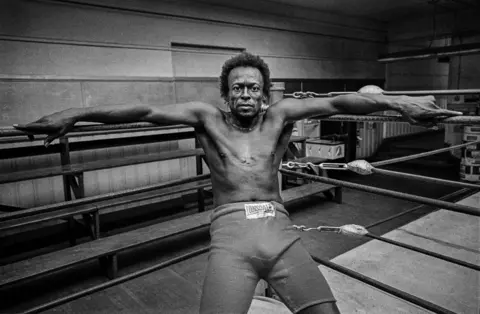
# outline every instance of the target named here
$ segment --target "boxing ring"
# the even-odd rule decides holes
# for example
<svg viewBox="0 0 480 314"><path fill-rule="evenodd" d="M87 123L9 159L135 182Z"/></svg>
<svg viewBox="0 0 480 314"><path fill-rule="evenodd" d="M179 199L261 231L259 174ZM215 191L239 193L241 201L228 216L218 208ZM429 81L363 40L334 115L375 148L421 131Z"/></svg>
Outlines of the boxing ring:
<svg viewBox="0 0 480 314"><path fill-rule="evenodd" d="M417 210L419 206L366 226L351 225L339 226L292 226L300 232L333 232L345 235L346 242L349 237L368 237L370 241L330 260L312 256L331 286L341 313L478 313L480 306L480 185L466 182L445 180L385 170L380 167L468 146L475 145L480 141L470 141L462 144L424 153L372 163L358 160L345 164L318 164L285 162L279 172L291 176L405 200L432 206L439 209L419 219L381 236L370 233L368 229ZM457 195L471 194L456 204L442 199L435 199L324 177L302 173L293 170L308 167L317 167L339 171L351 171L360 175L386 175L458 187ZM208 252L209 248L205 247L192 252L78 292L31 309L23 313L38 313L147 274L171 265ZM280 302L259 297L254 299L249 314L262 313L290 313ZM405 121L399 116L379 116L337 115L324 119L332 121L362 121L392 123ZM411 95L435 95L480 94L480 90L382 92L386 94ZM83 132L124 128L139 129L153 126L146 123L141 124L77 127L71 132ZM480 125L480 116L461 116L435 121L440 124ZM353 92L335 92L326 94L300 93L285 95L281 92L274 97L329 97ZM11 136L25 134L17 130L0 131L0 136Z"/></svg>

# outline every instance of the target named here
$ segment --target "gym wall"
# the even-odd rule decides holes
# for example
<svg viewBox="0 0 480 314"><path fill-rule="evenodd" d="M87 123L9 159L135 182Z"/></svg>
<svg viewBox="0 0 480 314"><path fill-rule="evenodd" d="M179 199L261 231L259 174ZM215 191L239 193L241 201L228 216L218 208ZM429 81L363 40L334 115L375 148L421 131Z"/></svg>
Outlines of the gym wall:
<svg viewBox="0 0 480 314"><path fill-rule="evenodd" d="M430 47L441 47L459 43L451 41L451 33L455 32L467 40L473 40L473 38L464 35L463 31L475 28L479 29L477 13L472 10L459 12L437 13L434 20L433 12L421 18L404 20L405 19L390 23L388 31L389 44L388 51L393 52L422 49ZM460 86L451 86L451 80L458 76L459 64L454 62L455 58L451 58L450 61L440 62L436 59L427 59L395 62L386 64L386 89L391 90L423 90L471 88L478 85L479 69L472 64L478 63L478 56L465 56L460 58L466 63L459 72L467 71L462 75L463 81ZM425 128L411 126L406 123L384 124L384 138L416 133L425 131ZM448 97L437 97L437 103L443 107L447 106ZM474 78L477 78L476 84Z"/></svg>
<svg viewBox="0 0 480 314"><path fill-rule="evenodd" d="M385 67L376 61L378 54L385 49L385 25L378 22L337 16L286 5L272 5L267 2L250 0L242 1L240 10L196 2L144 1L77 0L74 4L67 1L44 1L8 0L0 2L0 126L30 122L52 112L69 108L121 103L162 104L180 101L203 100L222 106L217 79L223 62L238 51L245 50L260 55L270 64L273 79L384 79ZM86 196L90 196L192 175L196 172L191 158L85 173ZM0 186L0 203L15 206L28 207L63 201L61 177L55 177ZM137 154L193 147L193 139L131 148L115 148L72 154L72 162L131 156ZM0 160L0 171L24 170L59 164L59 155Z"/></svg>

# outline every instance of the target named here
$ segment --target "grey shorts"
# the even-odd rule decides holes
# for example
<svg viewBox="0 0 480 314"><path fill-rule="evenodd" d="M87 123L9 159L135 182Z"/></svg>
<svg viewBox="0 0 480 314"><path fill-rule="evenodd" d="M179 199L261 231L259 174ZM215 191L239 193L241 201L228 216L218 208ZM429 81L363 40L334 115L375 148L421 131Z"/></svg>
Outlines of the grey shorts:
<svg viewBox="0 0 480 314"><path fill-rule="evenodd" d="M267 281L287 307L294 313L316 304L336 301L327 282L308 252L301 243L300 238L296 231L291 228L292 224L287 212L281 203L274 202L250 202L246 203L233 203L219 206L214 210L210 229L211 239L211 247L202 296L200 313L247 313L251 303L257 284L260 279ZM266 209L259 213L255 208ZM245 206L247 203L261 206Z"/></svg>

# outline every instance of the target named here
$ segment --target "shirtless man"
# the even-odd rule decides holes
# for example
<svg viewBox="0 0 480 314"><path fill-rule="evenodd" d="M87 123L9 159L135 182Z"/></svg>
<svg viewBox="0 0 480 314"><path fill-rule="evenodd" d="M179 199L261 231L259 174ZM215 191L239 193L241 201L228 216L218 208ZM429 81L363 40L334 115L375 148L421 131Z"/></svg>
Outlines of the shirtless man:
<svg viewBox="0 0 480 314"><path fill-rule="evenodd" d="M400 112L411 123L429 124L436 118L454 116L462 113L445 110L436 106L434 97L385 96L377 94L362 94L344 95L331 98L283 99L264 111L260 108L266 104L270 95L270 73L268 67L261 58L247 53L243 53L225 62L220 79L221 96L226 100L230 111L226 112L210 104L194 102L153 106L147 105L114 105L69 109L46 116L37 121L24 125L14 125L17 129L33 133L47 134L46 145L69 131L79 121L110 123L150 122L161 124L186 124L194 127L198 138L205 152L211 174L215 207L211 219L211 248L203 290L200 313L246 313L249 308L259 279L264 279L270 284L288 308L295 313L339 313L335 298L325 279L301 242L282 204L277 173L291 135L294 121L316 116L328 116L336 114L366 114L388 110Z"/></svg>

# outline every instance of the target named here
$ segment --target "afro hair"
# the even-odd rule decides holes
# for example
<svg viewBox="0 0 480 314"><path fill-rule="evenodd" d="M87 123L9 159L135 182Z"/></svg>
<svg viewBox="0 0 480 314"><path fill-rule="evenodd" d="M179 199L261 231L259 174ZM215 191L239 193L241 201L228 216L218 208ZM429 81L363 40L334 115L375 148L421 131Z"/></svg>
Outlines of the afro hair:
<svg viewBox="0 0 480 314"><path fill-rule="evenodd" d="M224 63L220 77L220 90L222 98L226 100L228 99L229 88L228 81L228 77L230 73L234 68L241 67L252 67L257 68L260 72L263 78L263 91L264 95L268 98L270 97L270 87L271 83L270 76L270 71L268 65L259 57L247 52L243 52L231 58Z"/></svg>

